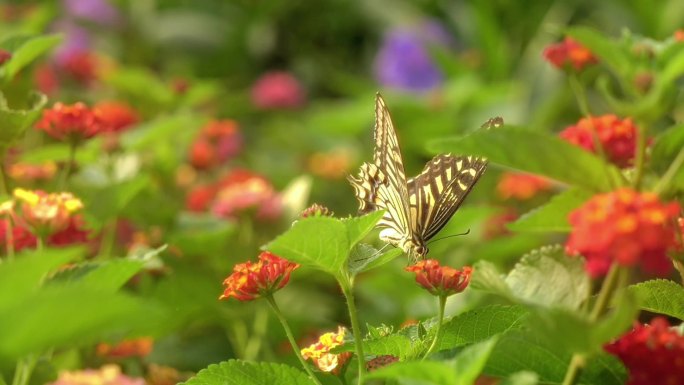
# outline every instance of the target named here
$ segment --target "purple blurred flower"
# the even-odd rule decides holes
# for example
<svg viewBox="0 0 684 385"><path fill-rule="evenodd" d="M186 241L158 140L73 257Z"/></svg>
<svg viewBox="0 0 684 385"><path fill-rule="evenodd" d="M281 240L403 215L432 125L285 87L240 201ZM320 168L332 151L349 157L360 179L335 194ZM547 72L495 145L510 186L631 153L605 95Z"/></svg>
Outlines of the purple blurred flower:
<svg viewBox="0 0 684 385"><path fill-rule="evenodd" d="M117 23L120 16L118 10L106 0L63 0L63 7L67 14L71 17L88 21L95 23L107 25L113 25Z"/></svg>
<svg viewBox="0 0 684 385"><path fill-rule="evenodd" d="M59 65L63 65L76 55L81 54L90 50L91 41L88 30L68 20L64 20L56 22L53 29L64 34L64 39L63 41L56 50L54 56L56 61Z"/></svg>
<svg viewBox="0 0 684 385"><path fill-rule="evenodd" d="M446 46L451 42L450 36L441 25L434 22L429 22L416 27L402 27L391 30L385 37L381 48L375 60L375 76L382 85L402 89L407 91L424 92L439 86L443 83L444 78L443 74L432 59L427 49L430 44Z"/></svg>

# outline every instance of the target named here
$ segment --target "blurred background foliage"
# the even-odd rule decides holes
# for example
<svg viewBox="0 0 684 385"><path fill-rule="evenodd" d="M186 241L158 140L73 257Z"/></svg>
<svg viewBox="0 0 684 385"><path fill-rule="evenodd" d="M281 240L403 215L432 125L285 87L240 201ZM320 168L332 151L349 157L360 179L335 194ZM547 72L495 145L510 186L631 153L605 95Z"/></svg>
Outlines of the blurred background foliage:
<svg viewBox="0 0 684 385"><path fill-rule="evenodd" d="M10 37L56 34L55 47L1 86L10 107L25 108L27 91L37 89L48 95L48 104L116 100L132 106L138 117L135 124L117 137L116 150L108 150L106 137L89 140L77 153L78 169L66 186L84 200L95 249L85 252L97 262L143 254L166 244L126 286L126 291L163 309L162 315L126 320L140 323L86 338L61 341L55 354L58 369L84 367L107 359L94 353L95 343L149 335L155 341L150 355L126 362L128 372L140 372L151 363L191 372L232 357L276 361L291 360L284 335L262 303L218 302L222 282L235 264L256 257L259 247L289 227L299 211L315 201L329 207L339 216L355 215L357 203L345 178L372 155L373 97L379 90L387 100L400 139L408 175L415 175L432 155L424 147L431 139L470 133L490 117L501 116L509 123L547 132L557 132L581 116L564 74L541 58L544 47L561 39L567 26L590 26L611 37L630 34L665 40L684 24L684 2L673 0L654 3L640 0L580 1L363 1L117 0L65 0L3 3L0 7L2 48L11 51ZM533 197L507 195L500 187L503 170L492 165L442 235L471 233L430 245L432 257L457 266L485 259L507 267L528 250L554 240L547 234L509 234L502 224L545 201L558 186L548 186ZM434 315L434 304L402 269L407 261L402 258L358 279L358 299L362 323L394 325ZM303 342L348 321L340 293L333 280L302 268L294 274L291 286L276 295ZM251 211L219 215L211 209L191 207L199 187L211 186L240 168L261 176L274 187L283 209L266 220ZM232 121L238 132L231 143L237 149L219 161L206 163L204 150L195 148L204 127L214 119ZM17 147L19 159L26 163L66 162L68 147L30 128ZM472 308L493 298L471 292L448 305L451 314ZM57 190L56 181L49 180L12 180L9 185ZM97 311L97 303L91 303L82 312Z"/></svg>

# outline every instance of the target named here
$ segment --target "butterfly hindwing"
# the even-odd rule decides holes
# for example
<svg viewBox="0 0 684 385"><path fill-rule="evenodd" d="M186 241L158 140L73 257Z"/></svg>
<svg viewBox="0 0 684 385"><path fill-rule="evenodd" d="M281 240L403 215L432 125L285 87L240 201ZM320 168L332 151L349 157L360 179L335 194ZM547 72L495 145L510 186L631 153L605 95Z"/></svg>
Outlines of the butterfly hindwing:
<svg viewBox="0 0 684 385"><path fill-rule="evenodd" d="M443 228L462 203L476 182L486 169L487 159L469 156L454 156L450 154L442 154L436 156L428 162L421 173L408 181L410 209L411 217L415 222L414 230L420 234L420 239L427 241Z"/></svg>

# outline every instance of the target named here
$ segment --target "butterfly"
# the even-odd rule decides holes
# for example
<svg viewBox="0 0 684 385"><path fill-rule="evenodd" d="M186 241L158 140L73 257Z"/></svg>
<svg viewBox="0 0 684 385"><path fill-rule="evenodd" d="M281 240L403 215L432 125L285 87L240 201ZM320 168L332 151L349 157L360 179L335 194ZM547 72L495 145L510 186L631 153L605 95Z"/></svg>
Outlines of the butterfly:
<svg viewBox="0 0 684 385"><path fill-rule="evenodd" d="M374 138L375 145L372 163L364 163L361 167L357 178L349 175L348 179L354 190L359 203L359 213L363 214L382 209L386 212L377 225L381 230L379 236L381 240L400 248L414 261L425 256L429 252L426 243L446 225L485 170L487 166L487 159L471 156L455 156L451 154L441 154L436 156L426 164L421 173L410 179L406 178L398 140L389 112L381 95L376 94ZM504 125L501 117L489 120L484 126L490 127Z"/></svg>

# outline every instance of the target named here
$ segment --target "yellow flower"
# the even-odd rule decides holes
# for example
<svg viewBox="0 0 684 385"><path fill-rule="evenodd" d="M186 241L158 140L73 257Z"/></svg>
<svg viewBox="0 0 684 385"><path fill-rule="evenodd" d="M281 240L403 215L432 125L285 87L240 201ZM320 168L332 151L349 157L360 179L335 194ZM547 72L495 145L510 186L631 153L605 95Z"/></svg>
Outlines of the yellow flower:
<svg viewBox="0 0 684 385"><path fill-rule="evenodd" d="M351 353L347 352L336 354L330 353L330 350L343 344L346 331L341 325L336 333L332 332L326 333L320 336L318 341L308 347L301 350L302 356L306 359L311 358L314 363L321 371L328 372L335 374L339 374L341 370L351 357Z"/></svg>
<svg viewBox="0 0 684 385"><path fill-rule="evenodd" d="M21 212L21 219L38 234L48 235L64 229L67 225L71 214L83 208L83 203L71 193L64 192L58 193L48 193L38 190L32 191L18 188L12 193L15 199L15 203L20 204Z"/></svg>

